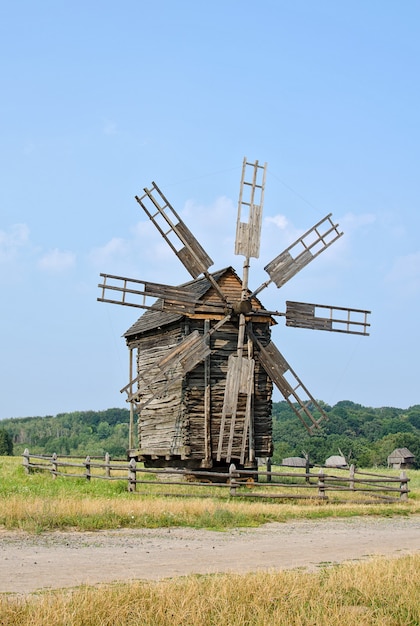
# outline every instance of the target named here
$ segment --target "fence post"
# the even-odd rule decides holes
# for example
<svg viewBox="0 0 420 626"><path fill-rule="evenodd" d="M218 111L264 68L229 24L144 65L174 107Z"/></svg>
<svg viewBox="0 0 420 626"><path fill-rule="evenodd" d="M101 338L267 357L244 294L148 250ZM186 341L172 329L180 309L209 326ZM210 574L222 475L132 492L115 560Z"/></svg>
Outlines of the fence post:
<svg viewBox="0 0 420 626"><path fill-rule="evenodd" d="M319 497L324 498L326 497L325 490L325 475L323 469L320 469L318 475L318 491Z"/></svg>
<svg viewBox="0 0 420 626"><path fill-rule="evenodd" d="M86 478L89 482L91 478L91 461L90 456L87 456L85 462L86 474L85 472Z"/></svg>
<svg viewBox="0 0 420 626"><path fill-rule="evenodd" d="M351 464L349 471L349 484L350 490L354 491L355 487L355 483L354 481L355 475L355 465L353 464Z"/></svg>
<svg viewBox="0 0 420 626"><path fill-rule="evenodd" d="M23 462L24 470L26 474L30 474L29 459L29 450L26 448L23 453Z"/></svg>
<svg viewBox="0 0 420 626"><path fill-rule="evenodd" d="M409 493L408 486L408 479L405 471L401 471L400 476L400 500L407 500L408 498L408 491Z"/></svg>
<svg viewBox="0 0 420 626"><path fill-rule="evenodd" d="M310 465L309 454L305 454L305 475L306 473L305 482L308 484L310 484L310 478L309 473L310 475Z"/></svg>
<svg viewBox="0 0 420 626"><path fill-rule="evenodd" d="M272 480L272 474L271 476L272 468L272 462L271 457L268 457L266 467L267 465L267 482L271 482Z"/></svg>
<svg viewBox="0 0 420 626"><path fill-rule="evenodd" d="M57 461L57 454L53 452L51 461L52 463L52 469L51 471L53 479L56 479L57 477L57 466L58 468Z"/></svg>
<svg viewBox="0 0 420 626"><path fill-rule="evenodd" d="M131 492L135 492L136 490L136 461L133 457L129 462L128 479L128 491Z"/></svg>
<svg viewBox="0 0 420 626"><path fill-rule="evenodd" d="M238 476L238 475L236 471L236 467L232 462L229 467L229 473L230 495L232 496L236 496L236 489L238 485L239 484L235 481Z"/></svg>
<svg viewBox="0 0 420 626"><path fill-rule="evenodd" d="M110 478L111 475L110 470L110 456L108 452L106 452L105 457L105 474L107 478Z"/></svg>

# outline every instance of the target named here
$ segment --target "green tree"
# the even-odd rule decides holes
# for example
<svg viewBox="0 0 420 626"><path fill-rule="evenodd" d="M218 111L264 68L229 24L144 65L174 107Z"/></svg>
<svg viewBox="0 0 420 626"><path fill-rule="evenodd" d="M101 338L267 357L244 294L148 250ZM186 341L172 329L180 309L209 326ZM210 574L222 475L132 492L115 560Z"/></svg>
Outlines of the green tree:
<svg viewBox="0 0 420 626"><path fill-rule="evenodd" d="M418 405L414 407L410 407L407 414L407 419L410 423L411 425L420 430L420 408Z"/></svg>
<svg viewBox="0 0 420 626"><path fill-rule="evenodd" d="M4 428L0 428L0 456L13 456L13 443L12 436Z"/></svg>
<svg viewBox="0 0 420 626"><path fill-rule="evenodd" d="M109 423L105 421L100 421L97 427L97 434L100 440L105 439L111 435L112 429L109 424Z"/></svg>

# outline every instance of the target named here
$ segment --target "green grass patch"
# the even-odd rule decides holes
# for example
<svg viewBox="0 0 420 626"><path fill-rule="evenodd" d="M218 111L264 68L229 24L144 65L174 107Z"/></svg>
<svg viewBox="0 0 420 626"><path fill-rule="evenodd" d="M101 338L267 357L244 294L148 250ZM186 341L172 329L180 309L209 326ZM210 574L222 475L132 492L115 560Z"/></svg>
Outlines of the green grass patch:
<svg viewBox="0 0 420 626"><path fill-rule="evenodd" d="M293 519L320 519L335 517L408 515L420 512L420 471L409 471L411 493L408 501L387 503L356 503L349 501L335 500L334 493L330 493L329 501L301 500L255 499L243 497L229 497L229 489L212 486L200 487L189 482L184 485L168 484L143 484L138 486L139 492L128 493L126 480L109 480L61 477L53 478L50 472L37 471L28 475L24 472L21 457L0 457L0 526L6 529L17 529L35 533L62 529L97 530L124 528L150 528L187 526L221 531L237 527L253 527L269 522L283 522ZM396 476L396 471L380 470L387 475ZM260 486L269 493L276 487ZM147 474L149 482L156 477L152 474Z"/></svg>

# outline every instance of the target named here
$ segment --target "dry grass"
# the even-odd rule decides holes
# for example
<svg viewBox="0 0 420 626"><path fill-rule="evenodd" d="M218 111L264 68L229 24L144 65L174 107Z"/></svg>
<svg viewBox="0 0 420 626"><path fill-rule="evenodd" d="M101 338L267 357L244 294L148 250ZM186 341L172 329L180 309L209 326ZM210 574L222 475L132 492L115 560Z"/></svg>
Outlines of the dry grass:
<svg viewBox="0 0 420 626"><path fill-rule="evenodd" d="M200 626L228 624L234 626L419 626L420 555L393 560L383 559L324 568L315 573L300 571L230 575L191 576L157 582L141 582L92 587L84 586L73 590L52 591L20 597L0 594L0 625L5 626L132 626ZM0 526L10 529L17 528L35 532L63 528L87 530L104 528L186 526L224 530L236 526L254 526L270 521L363 515L404 515L420 512L420 472L410 472L412 494L408 502L375 505L311 501L258 501L234 499L161 497L151 489L147 495L127 494L125 483L63 479L54 480L47 474L24 475L20 459L0 458Z"/></svg>
<svg viewBox="0 0 420 626"><path fill-rule="evenodd" d="M97 530L101 529L184 526L222 530L240 526L256 526L267 522L330 517L346 517L360 515L406 515L420 512L420 471L409 472L411 495L407 502L364 504L347 501L335 502L332 493L329 501L311 500L260 500L229 498L227 489L222 490L211 487L203 490L191 485L141 485L141 493L128 494L126 482L116 481L74 479L59 477L54 481L49 473L25 474L19 457L0 457L0 525L7 529L20 529L33 532L61 529ZM197 497L177 497L176 493L189 496L193 490ZM175 495L163 498L162 491Z"/></svg>
<svg viewBox="0 0 420 626"><path fill-rule="evenodd" d="M133 497L129 499L60 497L52 498L12 496L0 502L0 525L7 529L17 529L33 532L71 528L81 530L94 530L118 528L149 528L183 526L223 530L239 526L250 527L273 521L282 522L292 519L317 519L329 517L344 517L378 515L406 515L411 512L416 512L408 505L403 503L390 505L382 504L369 505L344 503L338 505L321 502L287 503L275 502L229 501L221 502L216 499L142 498Z"/></svg>
<svg viewBox="0 0 420 626"><path fill-rule="evenodd" d="M192 576L155 582L142 582L94 587L84 586L71 591L46 592L21 598L0 596L0 623L4 626L42 625L67 626L200 626L228 624L234 626L418 626L420 622L419 585L420 556L408 556L398 559L376 559L371 561L325 568L315 573L296 571L239 575L220 575Z"/></svg>

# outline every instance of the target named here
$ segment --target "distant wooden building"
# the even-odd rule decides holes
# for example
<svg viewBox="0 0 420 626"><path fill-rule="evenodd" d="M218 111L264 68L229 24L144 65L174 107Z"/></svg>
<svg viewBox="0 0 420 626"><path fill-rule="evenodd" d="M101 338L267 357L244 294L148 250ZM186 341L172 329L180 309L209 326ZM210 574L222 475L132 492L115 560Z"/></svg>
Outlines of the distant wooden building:
<svg viewBox="0 0 420 626"><path fill-rule="evenodd" d="M220 308L210 317L208 313L212 301L220 304L220 298L207 277L186 283L204 304L207 314L201 314L199 306L183 315L159 310L159 304L144 313L124 334L131 355L133 380L138 375L138 394L131 390L138 409L138 448L129 451L129 455L145 462L146 466L175 466L195 468L208 468L226 465L226 459L247 467L256 464L257 457L270 457L272 453L272 382L257 358L253 359L254 367L253 372L242 369L239 397L234 428L230 430L229 423L222 425L222 413L227 383L228 361L236 355L238 339L238 316L234 316L212 335L208 333L224 315ZM162 360L187 336L191 336L194 332L202 337L207 332L210 353L190 371L188 367L183 368L182 357L162 376L161 371ZM242 284L232 266L211 274L231 302L240 301ZM276 323L272 317L258 316L258 309L263 308L257 298L252 298L252 332L265 347L270 341L270 326ZM145 371L152 385L142 386L142 375ZM250 343L249 347L258 358L258 346ZM246 405L251 397L252 407ZM253 391L249 395L250 384Z"/></svg>
<svg viewBox="0 0 420 626"><path fill-rule="evenodd" d="M287 457L282 460L282 466L300 468L313 467L313 464L309 463L308 459L303 457Z"/></svg>
<svg viewBox="0 0 420 626"><path fill-rule="evenodd" d="M396 448L387 458L388 467L391 467L395 469L400 469L411 468L414 466L415 458L408 448Z"/></svg>
<svg viewBox="0 0 420 626"><path fill-rule="evenodd" d="M343 468L347 468L348 466L347 462L344 456L338 455L334 455L329 457L328 457L325 462L325 466L328 467Z"/></svg>

